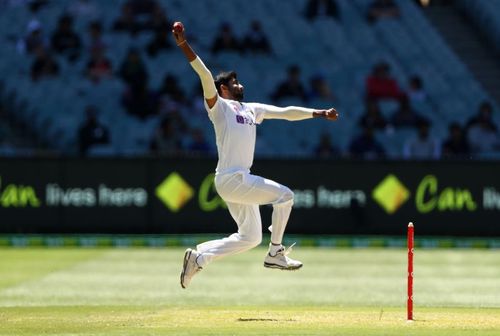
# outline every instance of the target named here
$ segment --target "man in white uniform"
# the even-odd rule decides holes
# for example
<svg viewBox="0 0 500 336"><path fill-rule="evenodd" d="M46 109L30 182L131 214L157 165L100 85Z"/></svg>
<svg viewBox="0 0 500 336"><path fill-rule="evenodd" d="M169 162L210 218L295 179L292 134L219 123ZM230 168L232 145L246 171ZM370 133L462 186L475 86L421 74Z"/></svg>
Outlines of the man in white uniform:
<svg viewBox="0 0 500 336"><path fill-rule="evenodd" d="M226 203L231 215L238 226L238 232L222 239L205 242L197 246L196 250L186 249L180 280L181 286L186 289L194 275L211 262L222 257L242 252L259 245L262 239L262 226L258 205L273 204L270 247L264 261L264 267L286 270L294 270L302 267L302 263L287 256L290 250L286 250L281 243L286 225L293 205L293 192L288 188L273 181L250 174L253 159L256 136L256 125L267 119L301 120L316 117L320 117L330 120L337 120L338 114L335 109L323 110L316 110L298 107L281 108L269 105L254 103L243 103L243 86L238 82L236 73L232 72L221 73L214 81L211 73L192 49L185 38L184 29L181 23L175 23L172 31L178 47L182 50L195 72L199 75L203 89L205 104L209 117L214 126L219 159L215 176L215 185L218 193Z"/></svg>

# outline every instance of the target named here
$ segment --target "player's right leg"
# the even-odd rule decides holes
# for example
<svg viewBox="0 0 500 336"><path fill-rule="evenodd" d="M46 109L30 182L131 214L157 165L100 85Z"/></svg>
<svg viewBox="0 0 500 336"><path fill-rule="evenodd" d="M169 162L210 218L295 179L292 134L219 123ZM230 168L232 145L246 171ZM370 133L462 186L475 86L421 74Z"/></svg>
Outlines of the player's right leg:
<svg viewBox="0 0 500 336"><path fill-rule="evenodd" d="M180 277L180 283L182 288L187 288L189 285L193 276L197 273L202 270L202 267L198 264L197 260L200 255L198 251L189 248L185 251L183 263L183 266Z"/></svg>
<svg viewBox="0 0 500 336"><path fill-rule="evenodd" d="M217 189L220 195L227 201L249 204L273 204L273 209L271 231L271 243L264 264L265 267L276 268L286 270L294 270L302 267L302 263L287 256L291 250L286 250L281 243L293 204L293 192L288 188L274 181L244 172L238 172L236 173L219 179L216 183Z"/></svg>
<svg viewBox="0 0 500 336"><path fill-rule="evenodd" d="M202 267L207 264L223 257L243 252L259 245L262 240L262 227L260 213L258 205L251 205L226 202L229 212L238 226L238 232L233 234L228 237L221 239L209 241L198 245L196 250L202 254L199 258L199 263Z"/></svg>
<svg viewBox="0 0 500 336"><path fill-rule="evenodd" d="M293 259L288 257L288 255L292 250L293 244L287 249L282 245L277 246L277 249L273 249L272 242L270 248L265 258L264 262L264 266L268 268L272 268L284 270L297 270L303 266L302 262Z"/></svg>
<svg viewBox="0 0 500 336"><path fill-rule="evenodd" d="M238 232L224 238L205 242L197 246L196 250L191 249L187 249L185 253L183 267L181 274L181 287L186 288L189 284L192 277L208 264L223 257L243 252L259 245L262 239L262 230L261 219L258 205L250 205L227 202L228 209L238 226Z"/></svg>

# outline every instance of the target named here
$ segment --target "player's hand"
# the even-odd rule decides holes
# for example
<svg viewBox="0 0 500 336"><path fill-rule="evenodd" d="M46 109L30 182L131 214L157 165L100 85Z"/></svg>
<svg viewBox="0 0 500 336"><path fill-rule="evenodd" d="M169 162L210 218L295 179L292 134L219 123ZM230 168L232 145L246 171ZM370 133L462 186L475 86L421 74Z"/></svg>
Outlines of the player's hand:
<svg viewBox="0 0 500 336"><path fill-rule="evenodd" d="M324 118L328 120L335 121L338 119L339 115L335 108L331 108L327 110L320 110L313 113L313 116L316 117L320 117Z"/></svg>
<svg viewBox="0 0 500 336"><path fill-rule="evenodd" d="M172 32L177 45L179 46L184 43L186 41L184 32L185 32L184 26L183 26L182 22L175 22L172 27Z"/></svg>
<svg viewBox="0 0 500 336"><path fill-rule="evenodd" d="M335 108L332 108L325 111L325 118L332 121L336 121L339 117L339 113L337 112Z"/></svg>

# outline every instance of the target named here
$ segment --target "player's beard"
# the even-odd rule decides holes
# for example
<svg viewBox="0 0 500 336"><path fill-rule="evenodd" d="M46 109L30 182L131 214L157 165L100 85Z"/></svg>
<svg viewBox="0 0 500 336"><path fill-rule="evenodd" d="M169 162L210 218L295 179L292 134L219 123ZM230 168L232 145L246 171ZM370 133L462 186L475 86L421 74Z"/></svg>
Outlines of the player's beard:
<svg viewBox="0 0 500 336"><path fill-rule="evenodd" d="M232 90L231 94L234 100L240 102L243 100L244 96L243 90L238 91L236 90Z"/></svg>
<svg viewBox="0 0 500 336"><path fill-rule="evenodd" d="M237 92L239 93L235 93L233 96L236 101L241 102L243 100L244 96L243 92Z"/></svg>

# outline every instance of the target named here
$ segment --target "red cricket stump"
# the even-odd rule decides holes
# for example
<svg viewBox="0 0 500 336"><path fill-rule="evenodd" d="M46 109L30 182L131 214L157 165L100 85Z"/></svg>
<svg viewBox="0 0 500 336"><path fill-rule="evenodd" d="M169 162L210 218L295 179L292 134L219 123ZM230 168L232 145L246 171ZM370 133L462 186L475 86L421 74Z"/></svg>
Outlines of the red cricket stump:
<svg viewBox="0 0 500 336"><path fill-rule="evenodd" d="M408 223L407 237L408 259L408 267L407 290L407 296L408 294L407 303L407 321L413 321L413 266L414 244L414 227L412 222Z"/></svg>

